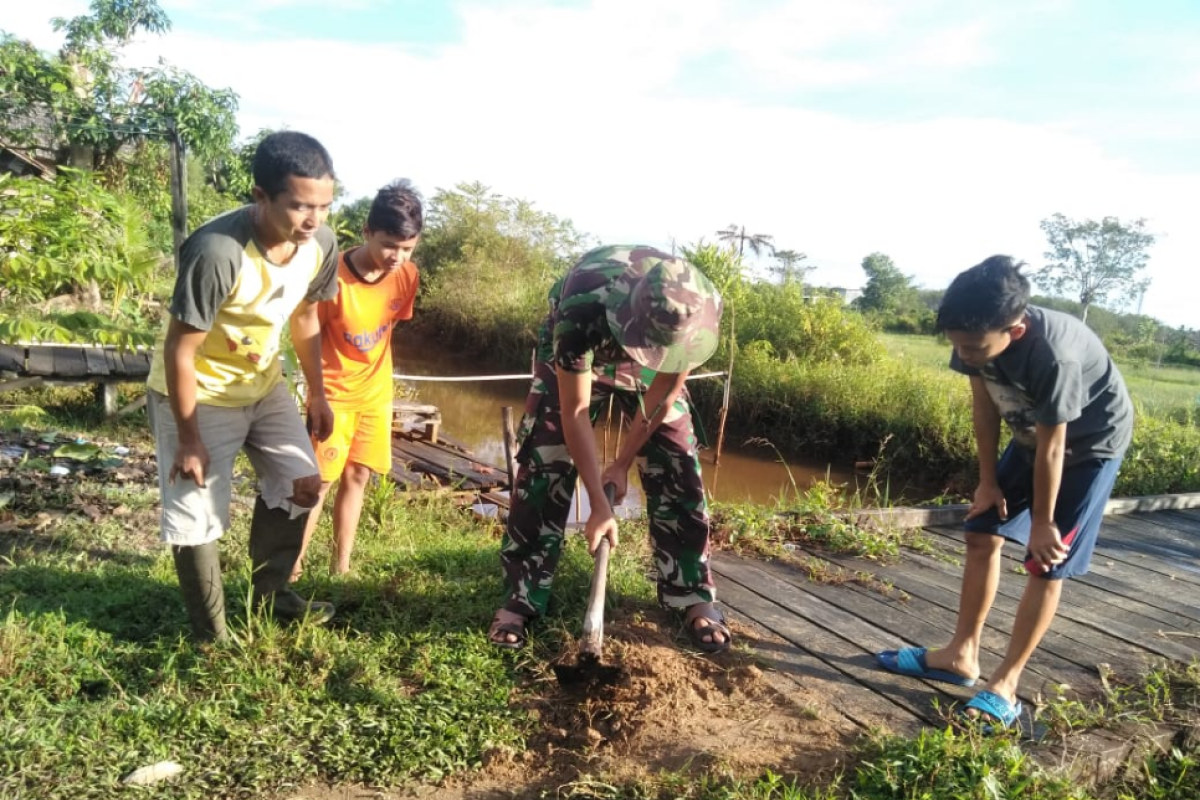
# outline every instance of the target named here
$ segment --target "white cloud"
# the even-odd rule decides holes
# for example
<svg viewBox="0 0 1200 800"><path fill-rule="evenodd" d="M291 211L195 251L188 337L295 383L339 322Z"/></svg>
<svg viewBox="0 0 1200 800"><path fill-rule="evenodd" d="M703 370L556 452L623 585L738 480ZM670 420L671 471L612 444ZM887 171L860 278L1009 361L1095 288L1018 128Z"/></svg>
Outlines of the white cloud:
<svg viewBox="0 0 1200 800"><path fill-rule="evenodd" d="M990 23L956 19L905 37L894 4L857 0L851 4L789 2L750 17L728 0L618 2L579 8L464 6L461 41L435 50L356 42L255 38L252 48L183 31L132 46L130 54L149 62L161 53L214 86L233 86L241 96L243 133L283 125L315 134L328 146L352 195L368 194L395 176L412 177L425 192L474 179L573 220L579 228L609 241L692 242L734 222L775 236L778 246L808 252L820 284L861 285L861 257L879 249L928 286L942 287L959 271L993 253L1007 252L1040 266L1045 245L1037 222L1058 210L1072 217L1145 216L1163 237L1153 251L1145 310L1173 323L1198 324L1189 302L1191 266L1200 242L1190 211L1200 191L1200 175L1154 175L1137 169L1072 129L994 119L943 118L883 125L785 105L754 105L672 93L672 87L692 60L714 52L737 53L746 75L775 70L813 82L844 83L907 70L952 70L992 56L985 46ZM912 42L865 60L829 57L849 37L860 43L864 36Z"/></svg>

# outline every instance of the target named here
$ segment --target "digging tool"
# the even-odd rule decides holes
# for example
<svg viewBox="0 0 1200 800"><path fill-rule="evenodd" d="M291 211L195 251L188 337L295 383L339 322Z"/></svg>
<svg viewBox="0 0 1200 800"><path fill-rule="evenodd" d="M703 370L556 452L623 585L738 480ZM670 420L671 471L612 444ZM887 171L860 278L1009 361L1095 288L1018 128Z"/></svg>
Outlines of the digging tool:
<svg viewBox="0 0 1200 800"><path fill-rule="evenodd" d="M586 687L616 684L623 676L623 671L617 666L602 664L604 612L607 572L610 548L610 541L605 537L598 543L594 557L595 561L576 664L556 664L553 668L558 682L565 687ZM604 486L605 497L611 510L615 502L615 486L611 483Z"/></svg>

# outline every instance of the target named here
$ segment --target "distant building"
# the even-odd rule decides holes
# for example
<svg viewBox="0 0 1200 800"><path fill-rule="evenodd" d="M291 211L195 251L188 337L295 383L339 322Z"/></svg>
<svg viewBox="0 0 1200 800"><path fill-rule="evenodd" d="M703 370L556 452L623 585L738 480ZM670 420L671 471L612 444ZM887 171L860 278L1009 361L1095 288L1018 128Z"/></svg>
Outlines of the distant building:
<svg viewBox="0 0 1200 800"><path fill-rule="evenodd" d="M843 304L849 304L862 295L862 290L858 289L849 289L841 287L811 287L805 290L805 298L806 302L812 302L818 299L833 297L839 298Z"/></svg>

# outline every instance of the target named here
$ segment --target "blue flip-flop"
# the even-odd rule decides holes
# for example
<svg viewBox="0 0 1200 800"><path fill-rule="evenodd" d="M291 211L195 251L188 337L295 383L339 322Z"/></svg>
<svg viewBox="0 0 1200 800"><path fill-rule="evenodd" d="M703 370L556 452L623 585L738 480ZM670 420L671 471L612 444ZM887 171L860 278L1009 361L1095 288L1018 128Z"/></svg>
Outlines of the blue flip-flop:
<svg viewBox="0 0 1200 800"><path fill-rule="evenodd" d="M928 667L926 660L927 647L908 647L897 650L889 650L878 653L876 657L879 664L886 670L897 674L948 683L959 686L972 687L977 680L948 671Z"/></svg>
<svg viewBox="0 0 1200 800"><path fill-rule="evenodd" d="M1013 726L1019 718L1023 710L1022 702L1011 703L1001 696L988 690L981 690L971 699L959 713L960 719L969 724L978 724L981 731L986 735L992 735L1000 730L1005 730ZM967 707L980 712L980 716L972 717L966 713Z"/></svg>

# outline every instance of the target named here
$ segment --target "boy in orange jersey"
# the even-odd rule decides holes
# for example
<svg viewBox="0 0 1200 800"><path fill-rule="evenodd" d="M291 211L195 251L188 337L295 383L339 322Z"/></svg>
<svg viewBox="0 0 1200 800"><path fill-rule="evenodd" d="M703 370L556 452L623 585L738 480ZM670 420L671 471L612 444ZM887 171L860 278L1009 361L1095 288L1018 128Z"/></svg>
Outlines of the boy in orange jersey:
<svg viewBox="0 0 1200 800"><path fill-rule="evenodd" d="M300 576L303 558L319 519L319 511L333 481L340 480L333 511L334 538L330 567L331 574L348 573L365 491L372 473L387 474L391 468L391 433L393 394L391 335L396 322L411 319L419 281L417 266L410 260L423 228L422 199L408 180L397 180L377 192L363 230L365 244L342 253L337 274L338 294L334 299L320 304L322 368L326 396L334 414L333 434L323 442L314 442L321 482L318 512L309 515L301 551L292 573L293 582Z"/></svg>

